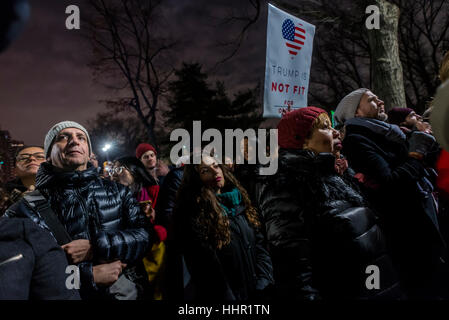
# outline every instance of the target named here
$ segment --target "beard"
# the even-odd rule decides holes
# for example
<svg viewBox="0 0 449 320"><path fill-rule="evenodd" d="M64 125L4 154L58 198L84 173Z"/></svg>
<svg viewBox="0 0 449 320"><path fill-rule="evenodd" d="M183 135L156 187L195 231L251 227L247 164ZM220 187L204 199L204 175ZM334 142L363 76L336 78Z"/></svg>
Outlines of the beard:
<svg viewBox="0 0 449 320"><path fill-rule="evenodd" d="M377 117L377 119L382 121L386 122L388 118L388 115L385 113L379 113Z"/></svg>

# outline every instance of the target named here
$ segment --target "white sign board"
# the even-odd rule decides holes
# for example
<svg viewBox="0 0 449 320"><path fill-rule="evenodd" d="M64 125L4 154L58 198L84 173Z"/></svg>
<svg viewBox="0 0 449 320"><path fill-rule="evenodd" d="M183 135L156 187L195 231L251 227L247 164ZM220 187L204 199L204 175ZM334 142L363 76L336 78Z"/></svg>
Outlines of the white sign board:
<svg viewBox="0 0 449 320"><path fill-rule="evenodd" d="M293 109L307 106L307 98L309 82L309 76L312 58L313 42L316 27L269 4L268 9L267 38L266 63L264 93L264 110L263 117L268 118L277 117L281 117L282 109L286 109L290 107Z"/></svg>

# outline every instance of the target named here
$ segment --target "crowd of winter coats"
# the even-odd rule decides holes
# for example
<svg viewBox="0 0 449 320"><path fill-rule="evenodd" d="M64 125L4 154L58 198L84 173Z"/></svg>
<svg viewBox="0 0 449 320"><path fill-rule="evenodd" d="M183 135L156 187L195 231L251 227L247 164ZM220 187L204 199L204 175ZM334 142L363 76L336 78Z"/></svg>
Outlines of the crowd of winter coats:
<svg viewBox="0 0 449 320"><path fill-rule="evenodd" d="M421 117L411 109L387 105L387 115L383 101L368 89L360 88L345 96L335 109L335 127L324 109L308 107L286 112L278 124L278 150L268 150L278 161L278 170L273 176L260 175L260 165L222 163L212 155L204 156L199 164L192 164L192 154L170 167L162 167L156 148L146 143L138 144L135 155L117 159L101 168L92 150L89 134L83 126L73 121L63 121L53 126L45 137L43 146L26 146L18 149L15 158L15 179L0 187L0 299L87 299L198 301L265 301L367 299L394 300L417 299L439 300L449 298L447 241L449 237L449 155L436 144L428 118L431 108ZM1 1L0 51L6 48L27 20L28 8L25 0ZM445 55L440 76L442 83L449 78L449 54ZM248 138L244 145L248 161L249 148Z"/></svg>
<svg viewBox="0 0 449 320"><path fill-rule="evenodd" d="M44 147L26 146L18 150L15 160L16 179L4 185L0 241L0 299L107 299L189 301L259 301L365 299L395 300L414 299L449 299L449 272L446 242L448 236L447 195L438 173L446 156L432 135L432 129L427 120L408 108L392 108L387 114L382 100L369 90L362 88L349 93L336 108L334 126L326 111L316 107L307 107L285 112L277 126L279 149L268 151L278 160L278 171L273 175L260 175L261 165L222 163L213 155L203 155L199 164L193 164L194 153L183 157L173 166L164 168L155 148L147 143L138 144L135 156L119 158L98 167L87 130L76 122L64 121L52 127L45 138ZM69 265L77 266L79 283L66 272ZM252 155L247 138L243 144L245 161Z"/></svg>

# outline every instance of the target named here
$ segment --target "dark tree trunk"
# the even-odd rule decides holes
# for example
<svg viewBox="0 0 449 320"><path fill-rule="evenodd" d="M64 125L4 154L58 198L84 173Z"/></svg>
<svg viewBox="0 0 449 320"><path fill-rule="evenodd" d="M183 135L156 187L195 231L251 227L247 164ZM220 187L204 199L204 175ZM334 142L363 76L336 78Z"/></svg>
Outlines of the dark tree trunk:
<svg viewBox="0 0 449 320"><path fill-rule="evenodd" d="M367 30L370 47L372 72L371 73L373 88L371 88L376 95L385 102L385 107L387 111L394 107L406 107L406 102L403 78L402 66L399 55L398 30L398 25L400 13L399 9L396 5L384 0L376 0L371 2L379 8L380 18L380 29L375 29Z"/></svg>

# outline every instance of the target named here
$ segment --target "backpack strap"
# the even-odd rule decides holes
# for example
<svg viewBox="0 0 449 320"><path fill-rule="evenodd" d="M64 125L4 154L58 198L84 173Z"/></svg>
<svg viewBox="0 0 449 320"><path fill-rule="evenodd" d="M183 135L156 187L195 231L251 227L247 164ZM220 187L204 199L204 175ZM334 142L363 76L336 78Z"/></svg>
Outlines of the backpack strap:
<svg viewBox="0 0 449 320"><path fill-rule="evenodd" d="M40 190L36 190L29 193L24 194L23 198L28 205L39 213L54 236L56 240L59 245L63 245L72 241L70 236L67 231L53 211L48 200L38 191Z"/></svg>

